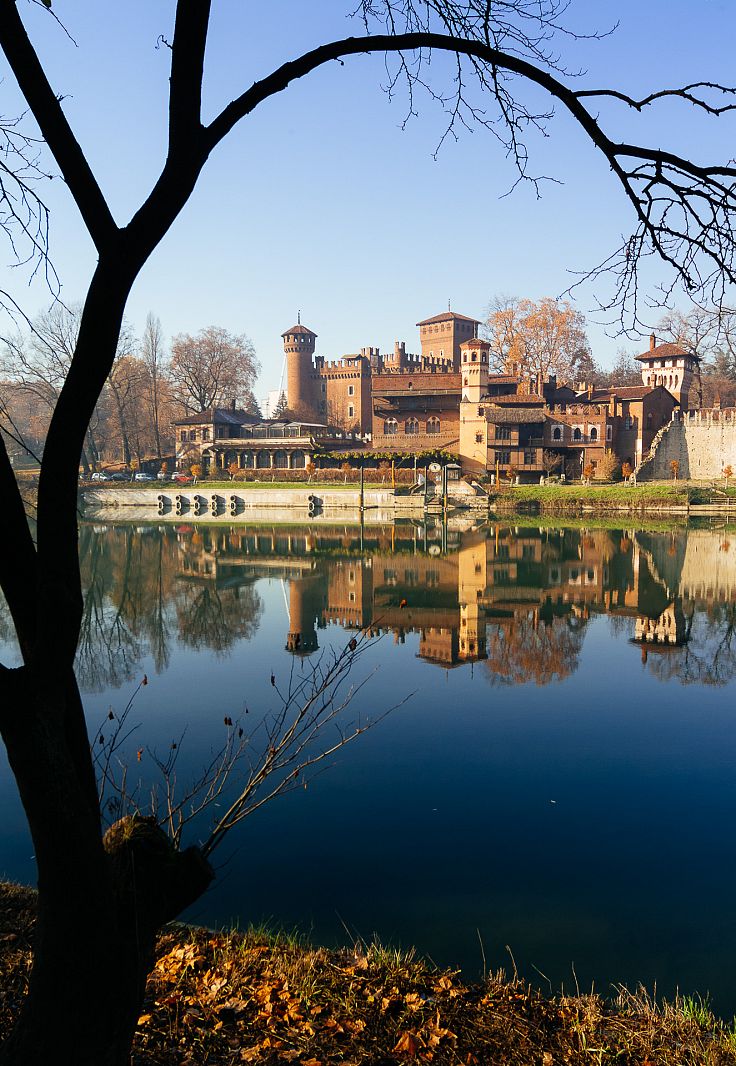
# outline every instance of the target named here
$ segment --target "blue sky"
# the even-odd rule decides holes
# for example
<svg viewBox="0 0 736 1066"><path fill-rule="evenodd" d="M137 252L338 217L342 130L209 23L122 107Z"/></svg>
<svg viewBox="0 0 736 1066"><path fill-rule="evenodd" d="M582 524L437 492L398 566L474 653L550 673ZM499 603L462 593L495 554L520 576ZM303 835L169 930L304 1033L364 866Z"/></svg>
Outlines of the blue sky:
<svg viewBox="0 0 736 1066"><path fill-rule="evenodd" d="M531 137L532 168L561 182L546 185L541 201L526 187L504 198L515 173L487 131L464 133L433 158L445 117L429 99L419 99L419 117L402 130L406 99L389 100L380 88L386 77L381 57L360 57L324 68L263 105L213 154L192 200L142 273L129 301L128 318L138 331L150 309L159 315L167 336L215 324L252 337L263 367L260 395L278 384L282 364L280 335L297 315L319 334L318 351L331 359L369 344L389 348L397 338L418 349L416 321L448 306L479 318L493 293L533 297L560 294L575 272L598 263L631 226L630 212L605 163L566 116L558 114L549 125L549 138ZM19 0L24 19L118 221L125 222L152 184L164 156L168 50L155 45L159 34L170 36L174 3L133 0L124 5L53 2L77 44L76 48L42 9ZM577 29L619 28L602 42L563 42L563 59L586 86L614 86L636 94L692 80L736 81L732 55L736 6L727 0L577 0L570 15ZM347 18L348 0L277 0L257 5L216 1L207 59L205 101L209 115L276 65L321 42L360 33L360 26ZM736 118L710 120L686 106L666 103L637 118L606 102L599 111L611 132L710 161L732 158ZM52 251L67 302L82 300L93 267L94 251L62 182L52 182L46 193L52 212ZM19 272L6 271L6 284L33 313L49 302L46 292ZM623 341L590 320L589 333L597 359L610 364ZM2 69L3 114L14 114L21 107L10 72ZM650 291L665 275L652 263L641 281ZM579 289L576 305L585 312L594 305L594 291ZM442 62L436 62L432 78L446 86Z"/></svg>

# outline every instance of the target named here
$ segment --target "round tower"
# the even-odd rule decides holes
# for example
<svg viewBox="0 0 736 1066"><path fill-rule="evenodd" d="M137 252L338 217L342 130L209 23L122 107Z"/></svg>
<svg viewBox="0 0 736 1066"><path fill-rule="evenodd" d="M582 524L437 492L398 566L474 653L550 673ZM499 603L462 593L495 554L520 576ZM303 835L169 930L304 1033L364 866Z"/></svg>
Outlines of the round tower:
<svg viewBox="0 0 736 1066"><path fill-rule="evenodd" d="M318 408L318 399L315 394L313 374L316 334L301 323L299 316L298 323L282 334L287 365L287 403L289 408L296 413L305 413L315 416Z"/></svg>

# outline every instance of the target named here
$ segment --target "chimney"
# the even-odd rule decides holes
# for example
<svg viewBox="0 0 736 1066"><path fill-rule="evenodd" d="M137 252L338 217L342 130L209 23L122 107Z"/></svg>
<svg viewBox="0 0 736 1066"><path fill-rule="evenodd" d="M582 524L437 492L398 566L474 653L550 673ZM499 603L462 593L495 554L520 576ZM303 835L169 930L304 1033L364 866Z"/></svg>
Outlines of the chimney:
<svg viewBox="0 0 736 1066"><path fill-rule="evenodd" d="M654 349L656 346L656 336L654 333L650 334L650 351Z"/></svg>
<svg viewBox="0 0 736 1066"><path fill-rule="evenodd" d="M592 400L593 393L594 387L592 383L587 385L587 391L588 401Z"/></svg>

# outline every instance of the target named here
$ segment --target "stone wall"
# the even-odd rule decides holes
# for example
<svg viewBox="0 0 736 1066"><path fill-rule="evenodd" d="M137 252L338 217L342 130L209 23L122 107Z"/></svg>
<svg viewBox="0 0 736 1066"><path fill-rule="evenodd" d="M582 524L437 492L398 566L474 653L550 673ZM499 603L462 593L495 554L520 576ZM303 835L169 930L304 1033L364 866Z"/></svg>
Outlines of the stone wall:
<svg viewBox="0 0 736 1066"><path fill-rule="evenodd" d="M712 480L722 478L724 468L730 465L736 475L736 410L730 409L690 411L662 429L655 437L650 455L639 467L636 474L639 480L672 480L672 461L677 460L679 464L678 477L683 478Z"/></svg>

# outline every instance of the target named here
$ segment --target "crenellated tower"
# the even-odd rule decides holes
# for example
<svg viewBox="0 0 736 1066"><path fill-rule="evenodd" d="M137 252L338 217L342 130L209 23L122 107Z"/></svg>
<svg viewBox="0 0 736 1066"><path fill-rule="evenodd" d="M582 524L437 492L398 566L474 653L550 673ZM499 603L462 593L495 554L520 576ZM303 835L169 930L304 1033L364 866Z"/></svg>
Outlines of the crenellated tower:
<svg viewBox="0 0 736 1066"><path fill-rule="evenodd" d="M316 417L319 407L319 397L315 395L314 361L316 334L301 323L299 314L297 324L282 334L287 365L287 401L289 409L303 416Z"/></svg>

